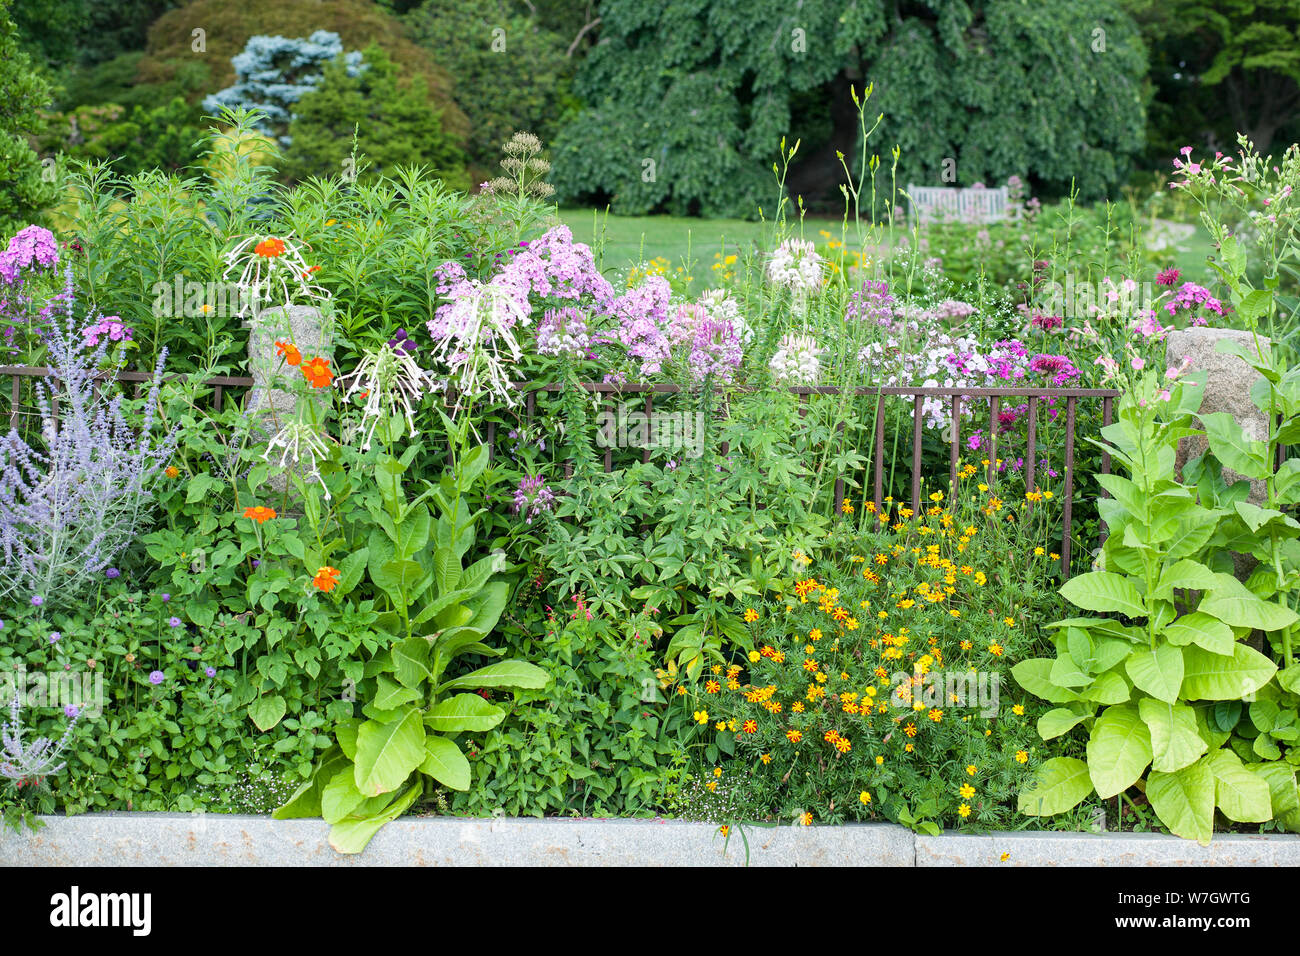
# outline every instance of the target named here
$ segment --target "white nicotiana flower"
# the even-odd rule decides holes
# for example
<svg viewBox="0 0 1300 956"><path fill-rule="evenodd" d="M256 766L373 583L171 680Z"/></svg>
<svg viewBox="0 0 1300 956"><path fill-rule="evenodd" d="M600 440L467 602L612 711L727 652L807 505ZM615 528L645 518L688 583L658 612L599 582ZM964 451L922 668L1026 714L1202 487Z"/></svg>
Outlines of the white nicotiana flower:
<svg viewBox="0 0 1300 956"><path fill-rule="evenodd" d="M314 269L307 264L296 242L292 238L254 234L241 240L225 256L226 268L222 278L227 281L238 272L236 282L242 293L238 315L251 314L258 305L281 299L284 306L292 305L294 294L313 301L328 298L328 293L309 282Z"/></svg>
<svg viewBox="0 0 1300 956"><path fill-rule="evenodd" d="M311 422L295 420L286 423L270 441L262 457L269 462L276 448L282 449L277 466L283 470L291 459L297 466L306 461L308 470L321 484L327 501L332 497L319 472L318 461L331 457L331 451L320 429Z"/></svg>
<svg viewBox="0 0 1300 956"><path fill-rule="evenodd" d="M418 433L415 425L413 407L430 387L430 377L404 349L398 350L385 343L377 349L365 352L353 372L341 381L346 384L344 399L359 392L365 403L362 410L364 439L360 450L368 451L382 412L390 416L402 413L408 424L410 437L415 438Z"/></svg>
<svg viewBox="0 0 1300 956"><path fill-rule="evenodd" d="M811 240L787 239L780 244L769 259L767 270L769 280L778 285L788 288L797 293L807 293L820 288L822 281L822 258L815 250L815 245Z"/></svg>
<svg viewBox="0 0 1300 956"><path fill-rule="evenodd" d="M819 356L823 351L811 336L788 333L779 341L778 349L771 359L769 366L777 380L796 385L812 386L817 383L821 369Z"/></svg>
<svg viewBox="0 0 1300 956"><path fill-rule="evenodd" d="M529 324L529 315L514 296L501 287L481 284L471 279L472 291L458 297L446 316L446 327L435 338L436 344L433 357L447 365L450 373L449 385L470 397L485 392L495 396L511 407L514 403L508 367L521 361L522 350L513 332L513 326Z"/></svg>

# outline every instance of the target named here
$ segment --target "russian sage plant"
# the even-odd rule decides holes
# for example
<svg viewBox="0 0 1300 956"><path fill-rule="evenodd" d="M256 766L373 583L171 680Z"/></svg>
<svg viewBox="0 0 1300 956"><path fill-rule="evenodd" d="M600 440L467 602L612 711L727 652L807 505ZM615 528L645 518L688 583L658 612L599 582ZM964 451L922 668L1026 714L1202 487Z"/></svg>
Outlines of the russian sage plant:
<svg viewBox="0 0 1300 956"><path fill-rule="evenodd" d="M119 390L98 380L121 371L121 355L107 373L101 371L109 344L107 337L95 348L87 348L73 320L71 288L65 294L65 319L52 322L45 339L51 368L49 379L36 382L41 431L28 442L13 428L0 442L0 595L18 594L34 603L68 602L98 574L110 567L150 519L151 488L175 447L175 433L155 437L154 421L166 350L160 355L138 426L129 422Z"/></svg>

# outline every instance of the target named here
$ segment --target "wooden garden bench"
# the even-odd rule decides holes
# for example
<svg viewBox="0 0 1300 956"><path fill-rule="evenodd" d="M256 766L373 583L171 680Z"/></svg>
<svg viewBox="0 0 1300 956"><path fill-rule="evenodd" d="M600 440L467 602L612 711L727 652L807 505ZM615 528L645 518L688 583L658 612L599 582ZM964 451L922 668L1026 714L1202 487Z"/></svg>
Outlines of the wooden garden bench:
<svg viewBox="0 0 1300 956"><path fill-rule="evenodd" d="M911 203L912 218L922 224L948 220L984 223L999 221L1008 218L1008 188L1004 186L996 188L958 188L917 186L909 183L907 190Z"/></svg>

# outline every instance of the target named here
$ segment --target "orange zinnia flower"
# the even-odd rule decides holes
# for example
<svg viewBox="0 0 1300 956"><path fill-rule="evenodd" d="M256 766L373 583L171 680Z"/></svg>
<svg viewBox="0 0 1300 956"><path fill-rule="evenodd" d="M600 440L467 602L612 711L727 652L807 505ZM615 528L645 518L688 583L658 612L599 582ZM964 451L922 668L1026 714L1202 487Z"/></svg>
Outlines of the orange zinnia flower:
<svg viewBox="0 0 1300 956"><path fill-rule="evenodd" d="M285 244L283 240L272 237L259 242L254 248L254 253L260 257L269 258L276 258L283 254L285 248Z"/></svg>
<svg viewBox="0 0 1300 956"><path fill-rule="evenodd" d="M329 361L320 357L315 357L301 365L301 370L305 378L312 388L321 388L329 386L332 382L333 374L329 367Z"/></svg>
<svg viewBox="0 0 1300 956"><path fill-rule="evenodd" d="M274 509L263 506L258 506L254 507L248 507L244 509L243 517L252 519L256 521L260 524L267 520L275 518L277 514Z"/></svg>
<svg viewBox="0 0 1300 956"><path fill-rule="evenodd" d="M294 344L290 343L276 341L275 346L276 354L284 356L286 363L292 366L298 366L302 360L301 354Z"/></svg>
<svg viewBox="0 0 1300 956"><path fill-rule="evenodd" d="M310 267L301 274L304 279L310 278L311 274L317 271L321 268L318 264Z"/></svg>
<svg viewBox="0 0 1300 956"><path fill-rule="evenodd" d="M319 569L311 582L315 587L324 592L330 592L334 588L340 573L338 569L326 566Z"/></svg>

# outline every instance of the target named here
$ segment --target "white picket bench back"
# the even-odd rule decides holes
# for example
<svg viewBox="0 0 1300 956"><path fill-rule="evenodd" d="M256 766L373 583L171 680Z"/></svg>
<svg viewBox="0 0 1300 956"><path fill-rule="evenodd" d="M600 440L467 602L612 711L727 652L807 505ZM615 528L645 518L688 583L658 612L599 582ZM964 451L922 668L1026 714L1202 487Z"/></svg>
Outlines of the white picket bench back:
<svg viewBox="0 0 1300 956"><path fill-rule="evenodd" d="M999 221L1008 218L1008 188L1004 186L996 188L958 188L917 186L910 183L906 189L911 199L912 216L922 224L938 221L952 220L985 223Z"/></svg>

